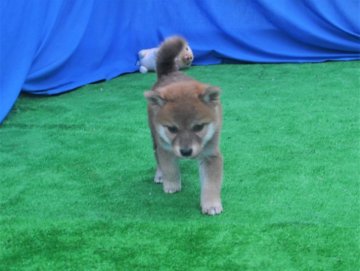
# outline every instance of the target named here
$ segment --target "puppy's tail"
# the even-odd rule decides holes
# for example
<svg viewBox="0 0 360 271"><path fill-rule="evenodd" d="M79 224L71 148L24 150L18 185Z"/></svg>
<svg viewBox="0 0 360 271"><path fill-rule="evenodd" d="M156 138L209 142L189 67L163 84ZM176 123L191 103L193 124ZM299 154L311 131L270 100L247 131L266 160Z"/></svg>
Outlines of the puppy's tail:
<svg viewBox="0 0 360 271"><path fill-rule="evenodd" d="M178 70L178 68L175 62L175 59L179 54L185 47L186 45L186 41L181 37L177 36L173 36L165 40L163 44L161 45L159 50L158 53L156 63L156 69L158 78L161 78L162 76Z"/></svg>

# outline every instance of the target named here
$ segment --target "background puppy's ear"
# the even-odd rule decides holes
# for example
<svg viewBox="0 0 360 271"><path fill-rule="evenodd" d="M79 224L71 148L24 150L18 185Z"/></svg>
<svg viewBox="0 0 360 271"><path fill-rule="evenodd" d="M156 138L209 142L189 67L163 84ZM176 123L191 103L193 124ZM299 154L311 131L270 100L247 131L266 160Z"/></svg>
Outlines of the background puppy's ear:
<svg viewBox="0 0 360 271"><path fill-rule="evenodd" d="M161 97L159 93L154 91L146 91L144 94L145 97L150 105L160 106L161 107L165 104L165 100Z"/></svg>
<svg viewBox="0 0 360 271"><path fill-rule="evenodd" d="M219 101L220 93L220 88L213 86L207 86L205 90L204 89L204 93L200 96L202 100L206 103L215 103Z"/></svg>

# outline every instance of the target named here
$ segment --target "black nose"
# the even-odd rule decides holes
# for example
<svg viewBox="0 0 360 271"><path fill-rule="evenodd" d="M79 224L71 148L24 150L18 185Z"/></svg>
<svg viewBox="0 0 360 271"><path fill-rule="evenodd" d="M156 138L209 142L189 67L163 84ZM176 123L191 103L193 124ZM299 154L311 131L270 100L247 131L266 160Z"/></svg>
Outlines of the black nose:
<svg viewBox="0 0 360 271"><path fill-rule="evenodd" d="M182 156L186 157L191 156L192 152L192 149L180 149L180 152Z"/></svg>

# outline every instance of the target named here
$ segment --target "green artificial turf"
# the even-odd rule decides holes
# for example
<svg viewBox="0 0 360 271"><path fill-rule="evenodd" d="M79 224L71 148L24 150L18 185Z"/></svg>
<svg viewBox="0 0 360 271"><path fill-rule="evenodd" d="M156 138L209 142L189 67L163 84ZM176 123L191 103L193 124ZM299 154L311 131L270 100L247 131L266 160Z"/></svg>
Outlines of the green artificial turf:
<svg viewBox="0 0 360 271"><path fill-rule="evenodd" d="M155 165L146 114L146 104L142 93L155 82L155 74L128 74L107 82L90 85L69 93L52 97L21 96L0 130L0 270L266 270L355 270L359 267L360 217L359 203L360 155L360 103L359 62L336 62L338 63L264 65L258 64L193 67L186 72L199 80L221 87L224 116L221 147L224 156L223 215L211 217L201 215L199 205L199 180L196 162L182 161L183 192L172 195L164 194L161 186L153 183Z"/></svg>

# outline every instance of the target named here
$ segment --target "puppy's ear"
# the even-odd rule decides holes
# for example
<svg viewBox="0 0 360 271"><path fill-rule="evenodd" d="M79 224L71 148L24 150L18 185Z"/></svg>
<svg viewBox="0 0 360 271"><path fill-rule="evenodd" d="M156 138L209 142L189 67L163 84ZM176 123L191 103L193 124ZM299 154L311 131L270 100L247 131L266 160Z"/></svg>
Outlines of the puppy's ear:
<svg viewBox="0 0 360 271"><path fill-rule="evenodd" d="M161 94L155 91L146 91L144 94L145 97L150 105L160 106L161 107L165 104L165 100L159 95Z"/></svg>
<svg viewBox="0 0 360 271"><path fill-rule="evenodd" d="M207 86L204 91L204 93L200 95L200 97L205 103L209 104L213 103L217 103L219 101L220 95L220 88L213 86Z"/></svg>

